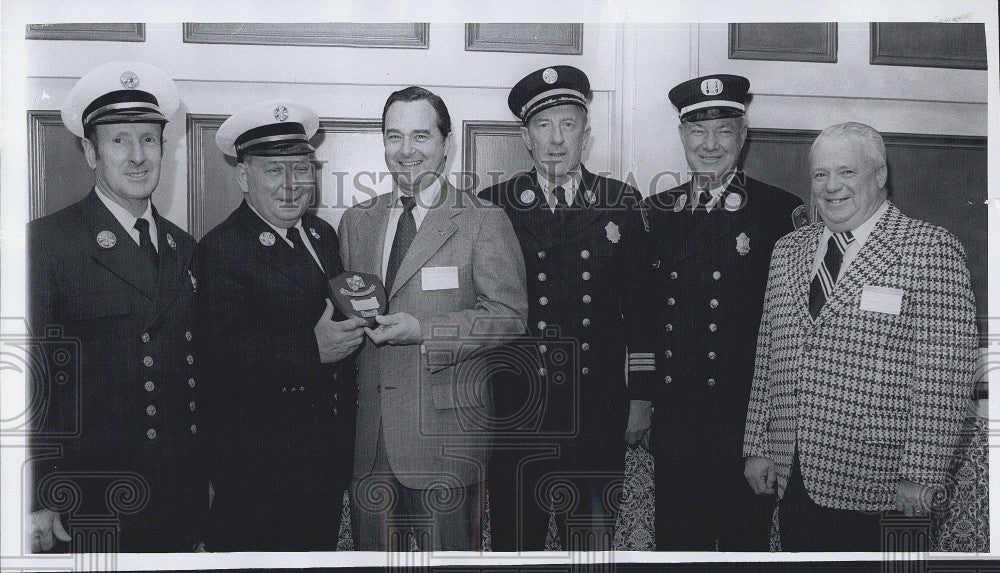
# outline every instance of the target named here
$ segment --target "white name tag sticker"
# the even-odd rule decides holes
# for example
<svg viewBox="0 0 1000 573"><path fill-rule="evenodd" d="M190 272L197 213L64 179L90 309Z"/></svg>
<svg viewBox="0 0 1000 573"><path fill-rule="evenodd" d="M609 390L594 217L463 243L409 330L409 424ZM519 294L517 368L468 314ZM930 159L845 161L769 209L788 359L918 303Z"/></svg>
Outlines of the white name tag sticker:
<svg viewBox="0 0 1000 573"><path fill-rule="evenodd" d="M421 269L421 280L422 290L432 290L455 289L459 288L458 272L458 268L454 266L449 267L425 267Z"/></svg>
<svg viewBox="0 0 1000 573"><path fill-rule="evenodd" d="M905 293L903 290L888 287L870 286L864 286L862 292L860 304L861 310L885 313L889 314L898 315L901 313L902 298Z"/></svg>

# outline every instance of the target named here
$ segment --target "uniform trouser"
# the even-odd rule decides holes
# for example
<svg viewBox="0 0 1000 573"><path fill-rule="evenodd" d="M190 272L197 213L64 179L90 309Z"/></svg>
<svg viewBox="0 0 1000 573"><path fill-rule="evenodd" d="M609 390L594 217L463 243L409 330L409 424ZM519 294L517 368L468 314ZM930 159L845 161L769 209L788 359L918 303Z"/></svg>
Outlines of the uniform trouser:
<svg viewBox="0 0 1000 573"><path fill-rule="evenodd" d="M551 515L555 514L556 530L564 550L610 550L613 540L617 497L623 477L606 471L590 472L566 468L579 466L561 458L533 459L544 455L541 443L523 447L498 443L495 447L488 474L492 545L492 551L544 551Z"/></svg>
<svg viewBox="0 0 1000 573"><path fill-rule="evenodd" d="M736 443L736 439L712 437L702 440L677 428L666 429L658 419L653 433L661 436L653 443L655 494L655 524L656 550L664 551L767 551L769 547L769 531L775 503L775 495L757 496L743 476L745 461L738 450L720 445L729 442Z"/></svg>
<svg viewBox="0 0 1000 573"><path fill-rule="evenodd" d="M420 551L479 551L481 547L483 509L485 505L484 493L479 483L457 488L417 489L406 487L397 479L386 456L381 430L378 438L375 464L372 473L354 480L351 489L351 517L355 549L363 551L408 551L415 545Z"/></svg>

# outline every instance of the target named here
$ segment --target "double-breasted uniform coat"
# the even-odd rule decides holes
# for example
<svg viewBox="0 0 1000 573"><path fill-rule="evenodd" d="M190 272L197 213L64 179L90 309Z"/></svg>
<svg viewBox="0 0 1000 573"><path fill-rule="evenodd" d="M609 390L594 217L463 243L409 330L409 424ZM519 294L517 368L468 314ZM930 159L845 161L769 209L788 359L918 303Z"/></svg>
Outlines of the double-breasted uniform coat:
<svg viewBox="0 0 1000 573"><path fill-rule="evenodd" d="M309 241L322 264L322 271L311 257L298 256L287 242L244 202L223 222L200 241L199 317L202 321L208 375L216 386L212 411L216 534L212 550L334 550L337 542L343 493L349 483L355 402L355 369L353 356L332 364L321 363L314 330L329 296L329 279L343 272L336 233L328 223L308 212L302 218L302 241Z"/></svg>
<svg viewBox="0 0 1000 573"><path fill-rule="evenodd" d="M126 548L130 527L166 527L193 533L208 508L208 482L202 454L205 435L201 417L205 403L206 383L196 372L200 358L194 350L193 314L195 243L191 236L152 210L158 233L158 265L157 269L93 190L79 202L28 224L29 308L30 321L38 357L44 364L42 383L33 386L33 398L39 406L32 443L38 453L51 444L61 449L35 462L36 508L45 507L69 514L68 528L84 519L104 523L109 518L118 522ZM183 550L175 545L161 550ZM79 495L64 496L75 489Z"/></svg>
<svg viewBox="0 0 1000 573"><path fill-rule="evenodd" d="M776 240L794 229L793 212L803 204L798 197L737 172L709 213L703 206L691 212L690 182L646 199L654 286L659 342L656 350L663 369L648 397L654 401L655 412L650 444L655 460L657 550L766 550L770 514L767 500L756 498L743 477L742 438L753 372L755 347L771 253Z"/></svg>
<svg viewBox="0 0 1000 573"><path fill-rule="evenodd" d="M604 496L607 506L613 505L613 490L622 483L625 461L625 432L629 395L654 380L654 327L641 257L646 236L639 210L639 192L618 181L583 171L573 205L551 212L534 171L519 174L508 181L481 191L479 196L502 206L512 221L527 267L528 303L528 337L506 351L511 355L500 358L510 371L494 376L500 424L491 491L494 550L517 547L541 549L548 523L549 488L570 482L576 491L567 497L557 493L556 511L570 520L587 520L592 494Z"/></svg>

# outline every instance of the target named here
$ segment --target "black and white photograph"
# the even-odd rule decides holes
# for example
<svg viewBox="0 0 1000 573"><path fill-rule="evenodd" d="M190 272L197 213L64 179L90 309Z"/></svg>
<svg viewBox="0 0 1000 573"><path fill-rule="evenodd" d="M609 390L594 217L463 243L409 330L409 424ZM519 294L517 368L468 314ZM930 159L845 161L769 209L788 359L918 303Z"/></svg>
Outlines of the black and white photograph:
<svg viewBox="0 0 1000 573"><path fill-rule="evenodd" d="M998 4L985 0L808 4L781 0L482 2L177 2L6 0L0 5L0 482L2 569L78 571L345 568L536 571L817 567L872 571L971 571L994 567L989 465L997 442L989 401L1000 330L990 298L998 202L1000 107Z"/></svg>

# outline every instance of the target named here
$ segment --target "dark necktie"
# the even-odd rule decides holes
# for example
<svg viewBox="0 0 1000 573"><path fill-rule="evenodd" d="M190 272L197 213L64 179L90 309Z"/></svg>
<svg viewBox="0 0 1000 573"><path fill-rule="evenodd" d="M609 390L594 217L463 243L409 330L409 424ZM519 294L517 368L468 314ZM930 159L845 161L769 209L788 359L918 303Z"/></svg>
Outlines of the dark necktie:
<svg viewBox="0 0 1000 573"><path fill-rule="evenodd" d="M139 231L139 243L140 249L155 268L158 268L158 254L151 240L149 229L149 221L143 218L138 218L134 224L134 228Z"/></svg>
<svg viewBox="0 0 1000 573"><path fill-rule="evenodd" d="M553 191L556 201L556 209L568 207L568 202L566 197L566 193L565 189L561 186L556 186Z"/></svg>
<svg viewBox="0 0 1000 573"><path fill-rule="evenodd" d="M810 285L809 302L810 313L814 319L818 316L825 303L832 293L838 277L843 260L843 254L854 241L853 233L848 231L841 233L835 233L829 239L825 256L817 272Z"/></svg>
<svg viewBox="0 0 1000 573"><path fill-rule="evenodd" d="M386 291L390 293L400 265L406 254L417 232L416 224L412 211L415 205L415 198L403 195L400 199L403 209L400 215L391 249L384 284Z"/></svg>
<svg viewBox="0 0 1000 573"><path fill-rule="evenodd" d="M286 237L292 244L295 252L297 256L312 263L314 265L316 265L316 261L306 247L299 231L296 227L291 227L286 230Z"/></svg>

